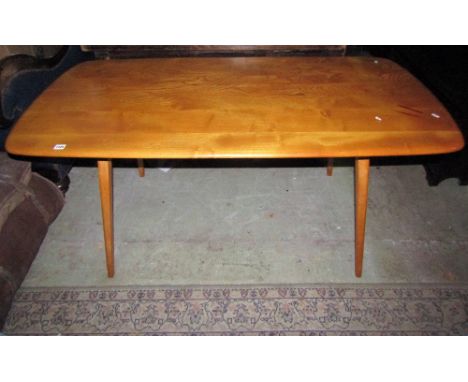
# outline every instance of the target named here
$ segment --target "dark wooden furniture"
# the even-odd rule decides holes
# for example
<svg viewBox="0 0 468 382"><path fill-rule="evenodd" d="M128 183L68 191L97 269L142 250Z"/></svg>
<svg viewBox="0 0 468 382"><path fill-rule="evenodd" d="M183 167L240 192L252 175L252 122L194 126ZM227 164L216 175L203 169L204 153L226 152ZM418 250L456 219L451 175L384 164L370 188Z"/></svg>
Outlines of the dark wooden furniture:
<svg viewBox="0 0 468 382"><path fill-rule="evenodd" d="M371 53L375 55L392 59L407 69L427 86L440 100L447 108L456 121L466 140L468 139L468 46L370 46L365 48ZM468 185L468 147L455 153L424 158L422 162L426 172L426 178L429 185L435 186L445 179L450 178L458 178L460 185Z"/></svg>
<svg viewBox="0 0 468 382"><path fill-rule="evenodd" d="M121 45L91 45L82 47L83 51L94 53L95 57L100 59L109 58L139 58L162 57L211 57L268 56L344 56L346 49L346 45L162 45L158 46L136 45L127 46Z"/></svg>

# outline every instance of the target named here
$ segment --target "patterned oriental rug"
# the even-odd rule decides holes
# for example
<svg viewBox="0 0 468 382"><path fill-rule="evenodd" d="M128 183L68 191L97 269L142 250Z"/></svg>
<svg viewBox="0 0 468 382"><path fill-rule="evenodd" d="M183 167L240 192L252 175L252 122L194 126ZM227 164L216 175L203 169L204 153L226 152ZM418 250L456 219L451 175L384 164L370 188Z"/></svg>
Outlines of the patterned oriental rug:
<svg viewBox="0 0 468 382"><path fill-rule="evenodd" d="M66 288L23 288L18 291L3 330L6 335L341 335L468 335L468 285L447 286L435 285L335 285L331 284L320 286L311 285L299 286L253 286L231 287L224 286L170 287Z"/></svg>

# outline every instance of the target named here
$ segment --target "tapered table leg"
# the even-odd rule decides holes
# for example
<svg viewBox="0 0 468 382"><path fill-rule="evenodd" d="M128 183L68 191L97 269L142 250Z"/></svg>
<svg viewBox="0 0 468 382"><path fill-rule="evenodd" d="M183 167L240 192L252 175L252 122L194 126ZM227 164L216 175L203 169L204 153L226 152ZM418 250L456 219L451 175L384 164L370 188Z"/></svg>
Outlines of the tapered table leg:
<svg viewBox="0 0 468 382"><path fill-rule="evenodd" d="M370 163L369 159L356 159L355 164L355 273L356 277L361 277L363 260L365 235L366 215L367 207L368 193L369 167Z"/></svg>
<svg viewBox="0 0 468 382"><path fill-rule="evenodd" d="M114 277L114 249L113 226L113 189L112 168L112 164L111 160L100 160L98 163L98 172L102 214L104 235L106 257L107 271L108 277Z"/></svg>
<svg viewBox="0 0 468 382"><path fill-rule="evenodd" d="M144 160L142 159L137 159L138 167L139 176L142 177L146 176L145 175Z"/></svg>
<svg viewBox="0 0 468 382"><path fill-rule="evenodd" d="M332 176L333 172L333 168L334 162L333 158L328 158L327 161L327 176Z"/></svg>

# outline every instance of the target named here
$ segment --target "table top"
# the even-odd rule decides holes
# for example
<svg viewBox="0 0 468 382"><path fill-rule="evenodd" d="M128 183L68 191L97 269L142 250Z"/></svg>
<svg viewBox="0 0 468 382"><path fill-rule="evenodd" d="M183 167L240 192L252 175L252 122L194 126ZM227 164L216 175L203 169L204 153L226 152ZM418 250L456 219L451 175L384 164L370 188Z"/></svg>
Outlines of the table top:
<svg viewBox="0 0 468 382"><path fill-rule="evenodd" d="M30 156L108 158L269 158L390 156L447 153L461 149L464 143L461 133L450 115L437 99L417 80L405 70L389 60L364 57L227 57L221 58L169 58L91 61L79 64L65 73L40 95L22 116L7 139L6 148L9 153Z"/></svg>

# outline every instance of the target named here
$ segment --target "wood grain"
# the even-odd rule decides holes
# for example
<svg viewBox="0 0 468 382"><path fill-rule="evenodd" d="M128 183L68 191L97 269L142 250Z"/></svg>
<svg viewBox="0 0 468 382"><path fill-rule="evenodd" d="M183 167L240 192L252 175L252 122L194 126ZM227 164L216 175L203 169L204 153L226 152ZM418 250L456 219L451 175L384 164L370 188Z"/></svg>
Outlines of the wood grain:
<svg viewBox="0 0 468 382"><path fill-rule="evenodd" d="M328 158L327 163L327 169L326 174L327 172L327 176L331 176L333 175L334 159L332 158Z"/></svg>
<svg viewBox="0 0 468 382"><path fill-rule="evenodd" d="M140 177L144 177L145 176L145 172L144 161L143 159L137 159L138 172Z"/></svg>
<svg viewBox="0 0 468 382"><path fill-rule="evenodd" d="M277 158L318 157L367 157L447 153L458 150L464 146L462 135L448 112L428 90L405 70L389 60L358 57L271 57L199 58L167 58L94 61L82 63L65 73L42 94L21 117L8 138L6 148L12 154L31 156L108 158ZM65 150L54 150L55 144L66 144Z"/></svg>
<svg viewBox="0 0 468 382"><path fill-rule="evenodd" d="M355 273L356 277L361 277L362 273L365 237L366 217L367 209L368 191L369 175L370 163L369 159L356 159L355 164Z"/></svg>
<svg viewBox="0 0 468 382"><path fill-rule="evenodd" d="M106 262L108 277L114 277L114 242L113 219L113 181L112 162L109 160L98 161L98 175L102 214L106 258Z"/></svg>

